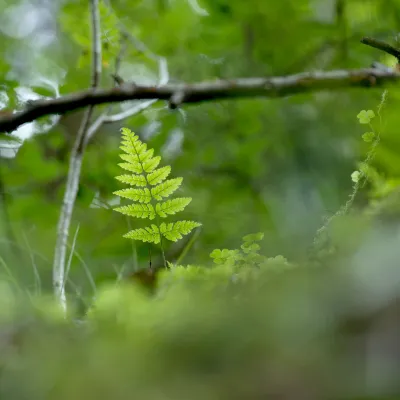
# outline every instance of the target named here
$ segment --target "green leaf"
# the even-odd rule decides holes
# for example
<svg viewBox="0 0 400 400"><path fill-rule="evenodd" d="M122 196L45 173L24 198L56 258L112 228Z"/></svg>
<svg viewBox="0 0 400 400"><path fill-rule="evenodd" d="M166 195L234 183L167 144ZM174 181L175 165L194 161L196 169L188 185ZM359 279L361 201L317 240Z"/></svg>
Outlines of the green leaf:
<svg viewBox="0 0 400 400"><path fill-rule="evenodd" d="M138 175L130 174L132 175L125 174L127 175L121 175L114 178L121 182L128 184L132 186L137 186L142 187L147 185L146 178L142 175Z"/></svg>
<svg viewBox="0 0 400 400"><path fill-rule="evenodd" d="M359 180L361 175L360 171L355 171L351 174L351 178L354 183L357 183Z"/></svg>
<svg viewBox="0 0 400 400"><path fill-rule="evenodd" d="M120 156L120 157L129 162L138 163L142 163L152 158L154 151L153 149L145 150L141 152L134 154L133 155L132 150L135 151L137 150L135 148L131 148L128 146L121 146L120 149L124 150L125 152L129 154L124 154Z"/></svg>
<svg viewBox="0 0 400 400"><path fill-rule="evenodd" d="M245 242L249 242L260 241L263 239L264 235L264 233L262 232L257 232L259 233L249 234L243 237L243 241Z"/></svg>
<svg viewBox="0 0 400 400"><path fill-rule="evenodd" d="M186 206L192 201L192 198L178 198L174 199L168 200L162 203L157 203L156 206L156 211L159 216L163 218L167 217L169 215L173 215L177 213L178 212L183 211Z"/></svg>
<svg viewBox="0 0 400 400"><path fill-rule="evenodd" d="M260 246L258 245L260 244L247 242L241 245L242 250L246 253L255 252L259 250L260 250Z"/></svg>
<svg viewBox="0 0 400 400"><path fill-rule="evenodd" d="M164 181L169 175L171 171L171 167L170 166L166 166L157 169L150 173L147 177L148 184L152 185L156 185Z"/></svg>
<svg viewBox="0 0 400 400"><path fill-rule="evenodd" d="M162 223L160 226L160 231L163 236L167 239L171 241L175 242L180 239L185 235L191 232L195 228L201 226L201 224L193 221L178 221L174 223Z"/></svg>
<svg viewBox="0 0 400 400"><path fill-rule="evenodd" d="M134 173L137 174L141 174L143 170L141 165L140 164L124 163L119 163L118 166L123 169Z"/></svg>
<svg viewBox="0 0 400 400"><path fill-rule="evenodd" d="M369 124L371 120L371 119L375 117L375 114L373 110L361 110L357 116L358 119L360 124Z"/></svg>
<svg viewBox="0 0 400 400"><path fill-rule="evenodd" d="M156 157L146 160L143 164L143 170L147 173L149 173L155 170L159 164L161 160L161 158L160 156L156 156Z"/></svg>
<svg viewBox="0 0 400 400"><path fill-rule="evenodd" d="M125 238L133 239L135 240L139 240L143 242L147 242L156 244L160 243L160 233L158 227L153 224L149 227L141 228L133 230L124 235Z"/></svg>
<svg viewBox="0 0 400 400"><path fill-rule="evenodd" d="M363 134L362 137L363 140L368 143L373 141L375 137L375 133L373 132L367 132Z"/></svg>
<svg viewBox="0 0 400 400"><path fill-rule="evenodd" d="M222 254L222 251L219 249L215 249L210 253L210 257L213 258L221 258Z"/></svg>
<svg viewBox="0 0 400 400"><path fill-rule="evenodd" d="M120 145L120 149L124 151L127 155L130 155L135 156L135 162L136 162L140 161L139 156L140 155L146 153L147 149L147 145L139 140L137 136L133 136L132 139L130 139L123 141L121 147Z"/></svg>
<svg viewBox="0 0 400 400"><path fill-rule="evenodd" d="M151 220L155 218L156 214L153 205L149 204L130 204L132 205L123 206L115 208L114 210L128 216L130 216L138 218L149 219Z"/></svg>
<svg viewBox="0 0 400 400"><path fill-rule="evenodd" d="M121 154L120 157L123 160L129 163L130 164L135 165L138 171L138 173L142 173L143 169L143 167L141 163L139 162L138 157L137 155L133 154Z"/></svg>
<svg viewBox="0 0 400 400"><path fill-rule="evenodd" d="M152 197L149 189L147 188L139 189L127 188L129 189L124 189L113 192L115 195L135 201L137 201L141 203L149 203L152 199Z"/></svg>
<svg viewBox="0 0 400 400"><path fill-rule="evenodd" d="M171 166L157 168L161 160L160 156L153 157L154 149L147 149L147 145L139 140L138 136L126 128L121 128L122 138L120 149L126 153L119 156L126 162L118 164L121 168L134 173L132 175L126 174L115 178L120 181L140 188L127 188L115 191L115 195L135 201L136 203L114 209L118 212L133 217L153 220L157 215L163 218L180 212L191 202L192 198L177 198L154 204L153 200L161 200L169 196L178 189L182 182L183 178L178 178L166 180L171 171ZM124 236L137 240L160 243L160 232L167 240L176 241L196 227L202 225L192 221L179 221L174 223L154 225L150 227L133 230Z"/></svg>
<svg viewBox="0 0 400 400"><path fill-rule="evenodd" d="M168 197L179 188L183 180L183 178L173 178L175 179L170 179L152 188L151 191L152 196L157 200L162 200L162 198L164 198Z"/></svg>
<svg viewBox="0 0 400 400"><path fill-rule="evenodd" d="M225 264L234 265L236 261L239 261L243 259L243 258L238 250L221 249L215 249L210 255L213 259L214 263L219 264Z"/></svg>

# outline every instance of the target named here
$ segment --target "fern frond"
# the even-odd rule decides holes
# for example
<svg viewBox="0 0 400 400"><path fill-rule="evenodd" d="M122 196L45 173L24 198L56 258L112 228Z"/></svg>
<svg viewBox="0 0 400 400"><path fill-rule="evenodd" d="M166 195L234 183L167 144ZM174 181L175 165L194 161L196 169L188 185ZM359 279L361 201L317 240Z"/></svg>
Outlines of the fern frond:
<svg viewBox="0 0 400 400"><path fill-rule="evenodd" d="M162 200L162 198L164 198L168 197L179 188L182 182L183 178L173 178L175 179L170 179L163 182L152 188L151 189L151 193L155 200Z"/></svg>
<svg viewBox="0 0 400 400"><path fill-rule="evenodd" d="M133 239L156 244L160 243L160 233L158 227L153 224L149 227L141 228L133 230L124 235L125 238Z"/></svg>
<svg viewBox="0 0 400 400"><path fill-rule="evenodd" d="M122 139L120 149L125 153L119 156L124 162L117 164L123 169L132 173L116 177L120 182L128 184L132 187L115 191L115 195L132 200L136 203L115 208L116 211L129 216L152 220L156 218L157 223L145 228L136 229L129 232L124 237L145 242L149 242L157 244L162 242L163 237L171 241L176 241L192 231L196 227L202 224L191 221L180 221L173 223L159 223L159 219L175 214L183 210L191 202L191 198L179 198L158 202L168 197L180 187L183 178L167 179L171 171L171 166L158 167L161 160L161 156L154 156L154 149L148 149L146 144L140 141L139 137L126 128L122 128Z"/></svg>
<svg viewBox="0 0 400 400"><path fill-rule="evenodd" d="M167 166L156 169L147 176L147 180L148 184L153 186L158 184L164 181L169 175L171 171L171 167L170 166Z"/></svg>
<svg viewBox="0 0 400 400"><path fill-rule="evenodd" d="M160 226L160 231L163 236L164 237L169 240L175 242L180 239L185 235L191 232L195 228L201 226L201 224L193 221L187 221L178 221L174 223L162 223Z"/></svg>
<svg viewBox="0 0 400 400"><path fill-rule="evenodd" d="M163 218L167 217L168 215L172 215L184 210L184 209L192 200L192 198L178 198L174 199L168 200L162 203L157 203L155 208L158 215Z"/></svg>
<svg viewBox="0 0 400 400"><path fill-rule="evenodd" d="M136 203L125 206L123 206L115 208L114 210L119 212L125 215L140 218L153 220L155 218L156 214L154 208L152 204L134 204Z"/></svg>
<svg viewBox="0 0 400 400"><path fill-rule="evenodd" d="M152 199L152 197L149 189L147 188L133 189L135 188L127 188L129 189L124 189L113 192L113 194L135 201L137 201L141 203L149 203Z"/></svg>
<svg viewBox="0 0 400 400"><path fill-rule="evenodd" d="M118 180L118 181L134 186L143 187L147 185L146 179L145 176L141 175L133 175L124 174L126 175L121 175L114 178Z"/></svg>

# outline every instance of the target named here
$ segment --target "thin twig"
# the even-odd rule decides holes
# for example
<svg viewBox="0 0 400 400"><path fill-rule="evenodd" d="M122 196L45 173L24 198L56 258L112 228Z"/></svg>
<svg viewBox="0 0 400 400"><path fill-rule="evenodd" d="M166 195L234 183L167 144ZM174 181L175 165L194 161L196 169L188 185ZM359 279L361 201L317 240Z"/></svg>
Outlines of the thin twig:
<svg viewBox="0 0 400 400"><path fill-rule="evenodd" d="M155 99L142 102L134 105L128 109L113 115L110 115L111 107L101 115L98 118L90 127L86 139L88 143L103 124L113 123L118 122L138 114L153 105L159 99ZM159 78L158 87L167 84L169 80L169 73L167 63L165 58L156 56L159 64ZM121 49L117 57L115 64L115 70L114 75L117 76L118 74L122 58L125 51L124 43L121 44ZM128 33L123 32L123 38L128 37Z"/></svg>
<svg viewBox="0 0 400 400"><path fill-rule="evenodd" d="M103 121L104 124L109 123L113 123L121 121L133 116L148 108L153 104L159 100L148 100L141 102L141 103L119 113L105 117Z"/></svg>
<svg viewBox="0 0 400 400"><path fill-rule="evenodd" d="M108 116L112 110L112 105L109 106L92 124L89 128L86 137L86 145L106 121ZM126 50L126 37L123 35L121 35L121 46L115 61L115 68L114 73L118 74L121 62L123 57Z"/></svg>
<svg viewBox="0 0 400 400"><path fill-rule="evenodd" d="M73 248L71 250L76 257L81 263L90 285L92 289L94 294L96 293L97 289L95 281L92 273L91 272L89 267L86 263L81 255Z"/></svg>
<svg viewBox="0 0 400 400"><path fill-rule="evenodd" d="M53 287L56 297L66 313L67 308L64 282L65 280L65 267L67 243L73 210L78 190L82 161L86 143L86 137L89 126L94 104L91 104L87 110L84 116L70 156L70 162L66 186L57 232L57 238L53 266ZM92 36L92 89L95 90L99 83L101 72L101 38L100 25L99 0L90 0Z"/></svg>
<svg viewBox="0 0 400 400"><path fill-rule="evenodd" d="M117 122L133 116L148 108L152 105L158 101L158 99L154 99L152 100L144 101L137 105L135 105L128 109L119 113L105 117L103 122L104 124ZM158 87L162 86L167 84L169 80L169 73L167 63L164 57L159 57L159 80Z"/></svg>
<svg viewBox="0 0 400 400"><path fill-rule="evenodd" d="M380 50L385 52L397 58L397 59L400 63L400 50L389 44L380 40L368 37L365 37L361 39L361 43Z"/></svg>
<svg viewBox="0 0 400 400"><path fill-rule="evenodd" d="M73 238L72 245L70 250L70 254L68 260L65 273L64 281L63 286L64 284L64 291L66 282L68 279L71 266L73 257L75 250L76 242L79 231L80 225L79 223L78 225Z"/></svg>
<svg viewBox="0 0 400 400"><path fill-rule="evenodd" d="M31 260L34 275L35 285L35 291L37 295L41 293L41 281L40 274L38 268L36 264L35 257L34 253L33 253L27 237L25 233L26 232L23 232L24 242L25 240L27 251L28 249L29 256Z"/></svg>

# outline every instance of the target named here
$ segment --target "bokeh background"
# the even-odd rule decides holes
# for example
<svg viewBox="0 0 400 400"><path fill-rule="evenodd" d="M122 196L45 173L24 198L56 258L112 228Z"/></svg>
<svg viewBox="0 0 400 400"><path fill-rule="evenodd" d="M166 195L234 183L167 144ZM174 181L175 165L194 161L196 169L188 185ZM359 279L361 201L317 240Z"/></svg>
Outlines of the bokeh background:
<svg viewBox="0 0 400 400"><path fill-rule="evenodd" d="M400 220L400 90L397 84L387 88L345 88L277 98L236 99L188 105L172 111L164 101L157 101L142 112L121 122L103 125L86 149L68 244L68 269L67 294L71 313L66 319L52 295L52 268L59 215L65 189L70 153L84 111L48 117L23 125L11 135L0 134L0 398L18 400L66 399L232 400L289 399L399 399ZM368 35L400 47L400 0L101 0L100 5L103 57L101 87L113 87L111 76L117 69L123 80L155 85L162 81L184 83L368 67L375 61L393 68L397 60L359 42ZM0 112L22 109L28 100L61 96L90 87L90 20L88 0L0 0ZM128 279L115 285L118 280L148 266L150 248L154 266L161 263L160 249L122 238L123 234L146 223L112 211L121 201L112 193L124 187L117 180L121 126L131 129L172 167L172 176L185 178L178 194L194 200L178 217L201 222L203 226L192 235L166 248L167 260L184 265L160 272L158 289L150 295ZM248 254L234 266L226 260L215 266L209 254L215 249L241 249L243 235L262 231L260 254ZM372 109L377 116L371 122L381 137L366 167L360 165L374 144L361 138L371 128L358 122L359 111ZM367 175L345 215L336 214L355 192L354 171L362 169ZM144 103L128 102L112 106L114 114ZM96 116L106 109L106 105L95 108ZM312 247L317 235L321 247ZM321 236L317 232L322 226L328 226Z"/></svg>

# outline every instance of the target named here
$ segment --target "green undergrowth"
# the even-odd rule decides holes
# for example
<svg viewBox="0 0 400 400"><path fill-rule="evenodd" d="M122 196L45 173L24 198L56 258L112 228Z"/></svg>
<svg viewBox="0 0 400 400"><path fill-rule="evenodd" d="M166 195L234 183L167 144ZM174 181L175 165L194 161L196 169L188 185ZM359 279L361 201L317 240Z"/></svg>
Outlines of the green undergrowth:
<svg viewBox="0 0 400 400"><path fill-rule="evenodd" d="M0 321L2 363L0 367L0 398L25 399L123 399L130 398L153 399L213 399L256 398L265 394L267 371L283 363L292 369L286 379L292 379L297 372L304 373L304 365L297 365L300 359L307 364L308 373L328 372L336 355L331 347L330 339L336 328L335 319L340 311L332 301L336 290L321 291L319 286L322 281L317 274L310 274L295 268L286 274L271 274L267 264L251 278L232 280L232 265L222 264L199 273L196 267L183 268L177 267L167 276L163 277L160 291L154 296L150 296L139 287L132 284L108 285L99 289L94 304L85 319L65 318L52 299L37 298L33 301L22 300L4 285L1 292L3 304ZM285 268L287 264L281 260L275 261ZM173 275L176 284L170 282Z"/></svg>
<svg viewBox="0 0 400 400"><path fill-rule="evenodd" d="M1 289L3 306L0 313L0 349L2 355L0 369L0 399L124 399L129 398L152 399L242 399L269 398L270 393L279 393L286 398L295 385L296 391L312 388L313 393L335 395L335 385L352 393L363 391L362 383L341 372L347 367L354 339L342 330L343 322L353 317L352 310L356 309L366 315L371 311L371 299L367 290L351 279L346 268L331 265L324 268L289 265L283 258L265 259L261 265L220 263L212 267L201 266L175 267L161 276L159 291L151 296L140 287L129 283L109 284L99 288L93 304L85 318L78 320L72 315L65 317L52 298L23 299L4 284ZM362 369L363 358L352 359L354 373ZM306 385L310 378L313 386Z"/></svg>

